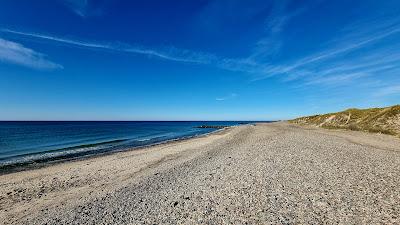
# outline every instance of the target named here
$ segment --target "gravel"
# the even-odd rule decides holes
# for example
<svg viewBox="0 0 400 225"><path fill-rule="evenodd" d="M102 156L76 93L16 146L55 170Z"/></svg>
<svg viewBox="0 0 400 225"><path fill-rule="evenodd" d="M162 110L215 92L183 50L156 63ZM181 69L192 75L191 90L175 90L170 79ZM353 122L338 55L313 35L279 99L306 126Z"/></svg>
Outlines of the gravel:
<svg viewBox="0 0 400 225"><path fill-rule="evenodd" d="M302 128L282 122L269 124L244 125L205 137L156 147L146 153L146 149L134 158L152 158L151 152L171 152L140 168L120 165L126 165L124 156L131 153L118 153L113 156L113 165L119 165L113 170L106 170L97 176L82 175L81 171L75 172L83 177L72 185L56 186L52 188L48 184L50 179L65 179L66 172L59 178L60 171L75 169L85 170L83 166L86 161L66 163L68 165L55 165L35 171L27 171L1 176L0 180L3 188L0 199L0 213L5 224L400 224L400 140L389 136L364 133ZM22 187L26 196L22 199L20 192L6 193L4 187L8 190L16 190ZM51 188L40 188L36 191L39 182ZM104 158L90 159L95 164ZM46 177L39 176L40 171L46 171ZM107 169L112 164L103 164L103 169Z"/></svg>

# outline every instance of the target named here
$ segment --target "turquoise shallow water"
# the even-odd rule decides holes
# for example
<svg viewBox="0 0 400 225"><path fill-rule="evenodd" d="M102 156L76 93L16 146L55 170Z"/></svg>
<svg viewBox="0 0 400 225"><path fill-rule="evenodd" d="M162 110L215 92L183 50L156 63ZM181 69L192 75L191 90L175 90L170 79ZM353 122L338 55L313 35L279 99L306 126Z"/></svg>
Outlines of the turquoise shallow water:
<svg viewBox="0 0 400 225"><path fill-rule="evenodd" d="M133 121L87 122L59 121L61 122L0 122L0 166L23 163L28 163L41 162L47 160L73 157L122 150L127 148L147 145L169 140L190 137L210 132L217 129L201 129L196 127L202 125L223 125L230 126L248 122L217 121L175 122L137 122Z"/></svg>

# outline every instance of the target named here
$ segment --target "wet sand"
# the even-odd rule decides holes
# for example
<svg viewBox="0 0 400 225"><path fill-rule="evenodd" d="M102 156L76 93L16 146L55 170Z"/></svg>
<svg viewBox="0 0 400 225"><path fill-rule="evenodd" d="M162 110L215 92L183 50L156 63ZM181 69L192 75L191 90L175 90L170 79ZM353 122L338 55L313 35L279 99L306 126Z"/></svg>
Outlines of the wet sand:
<svg viewBox="0 0 400 225"><path fill-rule="evenodd" d="M400 223L400 150L400 139L391 136L347 131L337 131L300 127L281 122L277 123L239 126L201 137L88 159L57 164L42 168L0 175L0 220L7 224L227 224L329 224L333 223L352 224L368 224L372 223L395 224Z"/></svg>

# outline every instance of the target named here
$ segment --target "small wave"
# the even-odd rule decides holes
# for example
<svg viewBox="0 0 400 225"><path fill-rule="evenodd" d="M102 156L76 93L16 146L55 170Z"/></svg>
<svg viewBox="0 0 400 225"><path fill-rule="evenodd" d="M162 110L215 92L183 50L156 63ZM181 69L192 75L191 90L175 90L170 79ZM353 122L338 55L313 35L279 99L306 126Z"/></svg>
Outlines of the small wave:
<svg viewBox="0 0 400 225"><path fill-rule="evenodd" d="M0 173L10 170L21 168L25 168L34 165L38 165L50 162L62 160L66 160L78 158L91 155L101 154L109 152L115 152L138 147L148 146L179 140L186 139L213 132L205 130L201 132L192 132L182 133L170 132L161 134L131 138L118 139L93 143L83 144L60 148L56 148L49 150L36 153L29 153L22 155L14 156L0 159Z"/></svg>
<svg viewBox="0 0 400 225"><path fill-rule="evenodd" d="M85 144L69 147L59 149L55 150L49 150L52 151L56 151L72 149L79 148L95 147L98 146L110 144L115 144L124 142L130 139L115 139L117 140L106 141L94 143L89 144Z"/></svg>
<svg viewBox="0 0 400 225"><path fill-rule="evenodd" d="M148 137L145 137L137 139L132 140L134 141L143 142L146 142L154 140L164 139L168 139L168 137L172 137L172 134L174 133L167 133L169 134L157 135L152 136Z"/></svg>
<svg viewBox="0 0 400 225"><path fill-rule="evenodd" d="M137 141L141 142L148 141L149 141L153 138L142 138L144 139L138 139Z"/></svg>
<svg viewBox="0 0 400 225"><path fill-rule="evenodd" d="M94 143L77 145L68 147L49 150L36 153L31 153L15 156L4 158L0 160L0 167L7 166L13 164L21 164L30 162L34 162L38 160L41 161L48 159L57 158L67 156L73 154L78 154L82 153L89 152L113 146L117 144L122 143L129 139L118 139L116 140L106 141Z"/></svg>

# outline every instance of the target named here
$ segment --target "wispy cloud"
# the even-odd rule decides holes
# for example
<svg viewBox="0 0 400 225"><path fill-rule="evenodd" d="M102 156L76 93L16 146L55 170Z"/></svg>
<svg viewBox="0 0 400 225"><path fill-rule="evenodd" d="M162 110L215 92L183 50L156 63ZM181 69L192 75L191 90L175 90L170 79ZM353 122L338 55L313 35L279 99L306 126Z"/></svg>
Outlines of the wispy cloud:
<svg viewBox="0 0 400 225"><path fill-rule="evenodd" d="M208 65L226 70L242 72L249 75L253 81L274 77L278 77L284 82L294 82L299 81L305 86L318 85L323 86L348 84L363 79L371 79L374 74L381 72L392 72L400 67L396 64L400 58L398 51L400 45L386 45L369 49L372 45L379 43L383 40L392 36L400 34L400 18L391 18L357 21L349 25L342 30L337 32L335 36L323 43L319 43L320 49L314 50L310 54L297 55L293 58L285 56L281 59L278 51L290 51L290 47L281 49L281 46L286 46L282 37L288 24L294 21L295 17L300 16L312 6L295 9L290 7L290 1L276 1L265 20L265 30L254 44L248 55L240 58L233 58L221 57L211 53L194 51L171 47L149 47L138 45L122 43L117 41L110 42L84 41L80 39L66 38L43 34L4 29L0 31L35 39L46 40L50 43L67 45L72 47L85 48L92 50L101 50L142 55L147 57L184 63ZM226 1L210 8L217 8L216 12L223 9L224 4L232 4ZM248 11L252 14L259 16L261 12L255 7ZM364 49L368 49L362 54L356 54ZM246 14L247 20L252 16ZM214 15L219 15L218 13L210 13Z"/></svg>
<svg viewBox="0 0 400 225"><path fill-rule="evenodd" d="M216 56L209 54L170 47L161 49L153 49L140 46L135 46L118 42L110 43L105 43L91 42L72 39L62 38L54 36L34 33L24 32L6 29L0 30L3 32L34 38L46 40L57 43L65 44L70 46L77 47L86 48L94 50L104 50L121 52L137 54L144 55L151 57L156 57L162 59L173 61L192 63L201 64L209 64L214 63L218 60Z"/></svg>
<svg viewBox="0 0 400 225"><path fill-rule="evenodd" d="M89 17L92 16L99 16L103 14L104 6L106 2L106 0L98 0L94 1L90 0L58 0L73 12L77 15L83 18Z"/></svg>
<svg viewBox="0 0 400 225"><path fill-rule="evenodd" d="M400 95L400 84L396 84L398 85L390 85L383 87L379 88L374 94L375 97L382 97L392 95Z"/></svg>
<svg viewBox="0 0 400 225"><path fill-rule="evenodd" d="M400 28L397 27L392 29L383 32L383 33L373 35L373 36L362 39L354 40L352 40L352 43L346 45L341 47L334 48L312 56L304 58L298 61L298 62L291 66L287 67L285 72L288 72L299 67L315 62L321 61L329 58L334 57L340 54L352 51L360 48L375 41L377 41L393 34L398 33L400 32Z"/></svg>
<svg viewBox="0 0 400 225"><path fill-rule="evenodd" d="M220 97L218 97L214 100L219 101L223 101L235 98L238 96L236 93L232 93L226 96Z"/></svg>
<svg viewBox="0 0 400 225"><path fill-rule="evenodd" d="M368 83L373 84L379 82L380 78L391 76L399 72L399 67L398 62L400 59L398 52L400 48L400 44L382 44L384 40L399 36L400 32L400 22L399 18L386 18L381 22L373 21L365 21L352 24L342 32L338 32L338 36L321 45L326 47L309 55L295 58L290 62L281 62L263 64L255 60L258 65L253 77L254 81L265 79L274 76L279 77L282 81L287 82L300 81L294 86L299 87L307 87L311 85L328 87L333 86L344 86L352 84L359 86ZM383 93L393 93L393 91L387 91Z"/></svg>
<svg viewBox="0 0 400 225"><path fill-rule="evenodd" d="M264 61L272 56L276 55L284 44L281 35L285 27L293 18L307 10L307 8L300 8L296 10L292 11L288 11L288 5L289 1L282 0L284 1L275 1L273 2L271 11L268 16L265 20L265 26L264 33L260 39L256 43L252 50L251 54L248 58L253 60L260 61Z"/></svg>
<svg viewBox="0 0 400 225"><path fill-rule="evenodd" d="M376 34L366 38L361 39L349 40L348 39L347 44L332 48L328 50L322 51L318 53L298 59L296 62L290 64L284 65L276 64L272 66L266 66L262 74L258 79L267 78L274 75L280 75L284 74L295 73L303 68L317 63L323 61L334 58L342 54L351 52L359 49L373 42L378 41L389 36L400 32L400 27L395 27L382 33ZM349 63L346 63L347 66Z"/></svg>
<svg viewBox="0 0 400 225"><path fill-rule="evenodd" d="M63 0L63 3L73 11L73 12L82 17L84 17L86 16L89 2L89 0Z"/></svg>
<svg viewBox="0 0 400 225"><path fill-rule="evenodd" d="M147 57L184 63L199 64L208 65L230 71L239 71L249 73L254 70L255 73L259 65L254 62L250 59L236 59L219 57L213 54L203 52L199 52L173 47L168 47L150 48L138 45L127 44L120 42L108 42L110 43L101 42L83 41L78 39L64 38L55 36L36 33L32 33L6 29L0 29L1 32L37 39L45 40L57 44L57 43L79 48L85 48L91 50L101 50L134 54L147 56Z"/></svg>
<svg viewBox="0 0 400 225"><path fill-rule="evenodd" d="M334 74L335 75L327 76L321 76L313 77L304 82L303 85L319 85L324 84L322 85L332 86L340 84L350 83L355 80L358 79L368 76L369 74L361 72L356 72L354 73Z"/></svg>
<svg viewBox="0 0 400 225"><path fill-rule="evenodd" d="M0 38L0 61L32 68L46 70L58 69L62 68L62 66L46 59L45 55L41 54L18 43L10 41Z"/></svg>

